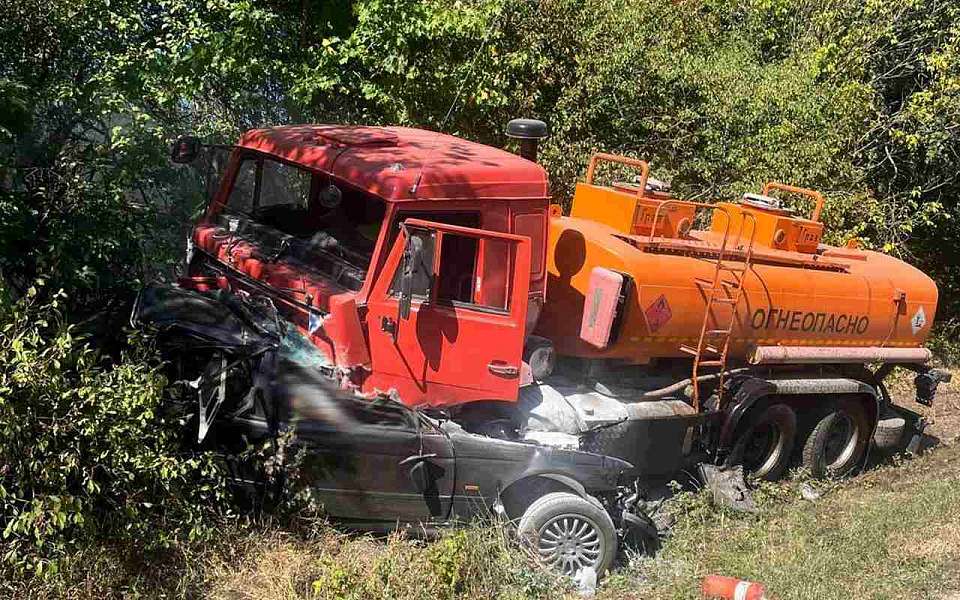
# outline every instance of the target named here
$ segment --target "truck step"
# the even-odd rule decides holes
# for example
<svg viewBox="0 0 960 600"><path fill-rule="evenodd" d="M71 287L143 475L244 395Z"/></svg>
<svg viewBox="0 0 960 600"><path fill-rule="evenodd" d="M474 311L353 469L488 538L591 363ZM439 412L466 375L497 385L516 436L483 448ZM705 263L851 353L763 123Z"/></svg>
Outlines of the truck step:
<svg viewBox="0 0 960 600"><path fill-rule="evenodd" d="M725 365L725 361L721 360L705 360L698 362L699 366L704 367L721 367Z"/></svg>
<svg viewBox="0 0 960 600"><path fill-rule="evenodd" d="M716 303L728 304L732 305L738 303L738 298L724 297L713 297L711 300Z"/></svg>
<svg viewBox="0 0 960 600"><path fill-rule="evenodd" d="M708 329L705 333L712 336L717 336L728 335L732 333L732 329Z"/></svg>
<svg viewBox="0 0 960 600"><path fill-rule="evenodd" d="M740 273L740 274L744 273L748 270L743 267L733 267L721 264L719 266L720 269L733 273Z"/></svg>
<svg viewBox="0 0 960 600"><path fill-rule="evenodd" d="M693 279L696 286L703 288L713 288L713 279L698 277ZM716 289L720 289L721 287L736 288L740 287L739 281L732 281L718 280Z"/></svg>
<svg viewBox="0 0 960 600"><path fill-rule="evenodd" d="M721 351L715 347L711 345L705 345L703 351L704 352L698 352L697 348L690 346L685 345L681 345L679 349L683 352L696 356L700 354L706 353L710 353L719 355Z"/></svg>

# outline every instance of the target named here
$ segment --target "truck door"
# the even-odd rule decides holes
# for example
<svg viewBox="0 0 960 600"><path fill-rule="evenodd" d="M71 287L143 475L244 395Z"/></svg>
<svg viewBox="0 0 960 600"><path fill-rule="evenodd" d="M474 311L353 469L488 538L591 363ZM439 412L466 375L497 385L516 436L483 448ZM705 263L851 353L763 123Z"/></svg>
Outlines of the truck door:
<svg viewBox="0 0 960 600"><path fill-rule="evenodd" d="M397 391L405 404L452 405L477 400L516 401L520 381L530 267L530 241L527 237L412 219L406 220L386 262L382 277L375 283L368 300L367 324L373 372L365 384L366 391Z"/></svg>

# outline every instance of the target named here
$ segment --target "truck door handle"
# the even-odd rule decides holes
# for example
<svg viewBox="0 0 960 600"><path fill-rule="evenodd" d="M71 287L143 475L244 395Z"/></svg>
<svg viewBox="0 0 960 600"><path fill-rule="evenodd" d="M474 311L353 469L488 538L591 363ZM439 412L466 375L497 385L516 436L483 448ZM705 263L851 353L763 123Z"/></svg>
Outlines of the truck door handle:
<svg viewBox="0 0 960 600"><path fill-rule="evenodd" d="M412 455L402 460L397 464L400 466L405 466L410 464L417 463L430 459L438 457L436 453L431 453L427 454Z"/></svg>
<svg viewBox="0 0 960 600"><path fill-rule="evenodd" d="M396 340L397 324L395 320L388 316L382 316L380 326L381 324L381 331L385 332L389 334Z"/></svg>
<svg viewBox="0 0 960 600"><path fill-rule="evenodd" d="M488 369L492 374L510 378L517 377L519 374L519 370L516 366L507 364L507 363L500 361L493 361L488 364Z"/></svg>

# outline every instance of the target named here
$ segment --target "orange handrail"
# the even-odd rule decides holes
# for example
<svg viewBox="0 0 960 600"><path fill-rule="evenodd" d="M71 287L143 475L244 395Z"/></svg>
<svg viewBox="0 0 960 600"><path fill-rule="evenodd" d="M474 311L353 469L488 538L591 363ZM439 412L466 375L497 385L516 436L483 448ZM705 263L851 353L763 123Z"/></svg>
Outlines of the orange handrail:
<svg viewBox="0 0 960 600"><path fill-rule="evenodd" d="M726 219L726 224L723 239L720 245L720 254L722 255L726 248L729 231L732 220L730 212L725 208L716 204L699 202L684 200L671 199L662 201L658 206L654 214L653 226L647 240L649 244L653 245L656 231L655 227L660 218L662 209L669 205L675 204L692 205L701 208L713 210L717 210L723 213Z"/></svg>
<svg viewBox="0 0 960 600"><path fill-rule="evenodd" d="M790 193L794 193L808 197L814 200L816 204L810 220L816 222L820 220L821 212L825 202L824 196L820 193L811 189L803 188L777 182L768 182L763 186L762 195L769 195L769 190L776 189Z"/></svg>
<svg viewBox="0 0 960 600"><path fill-rule="evenodd" d="M594 153L591 157L588 166L585 179L586 183L592 185L596 166L601 161L611 162L639 168L641 171L641 178L639 184L638 197L643 197L645 191L649 173L649 165L646 161L619 155L604 153Z"/></svg>

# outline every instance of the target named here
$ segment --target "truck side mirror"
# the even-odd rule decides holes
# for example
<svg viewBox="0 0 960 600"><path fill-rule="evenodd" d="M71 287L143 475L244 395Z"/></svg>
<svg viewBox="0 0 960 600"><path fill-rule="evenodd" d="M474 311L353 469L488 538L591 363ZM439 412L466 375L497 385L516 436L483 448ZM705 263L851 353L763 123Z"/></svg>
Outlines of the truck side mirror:
<svg viewBox="0 0 960 600"><path fill-rule="evenodd" d="M418 236L412 235L407 238L406 245L404 251L404 255L400 285L399 310L399 318L403 320L409 319L413 293L413 283L417 267L422 261L423 247L423 239Z"/></svg>
<svg viewBox="0 0 960 600"><path fill-rule="evenodd" d="M193 162L198 156L200 151L201 145L199 138L192 136L180 136L174 143L171 150L171 159L174 163L183 164L188 164Z"/></svg>

